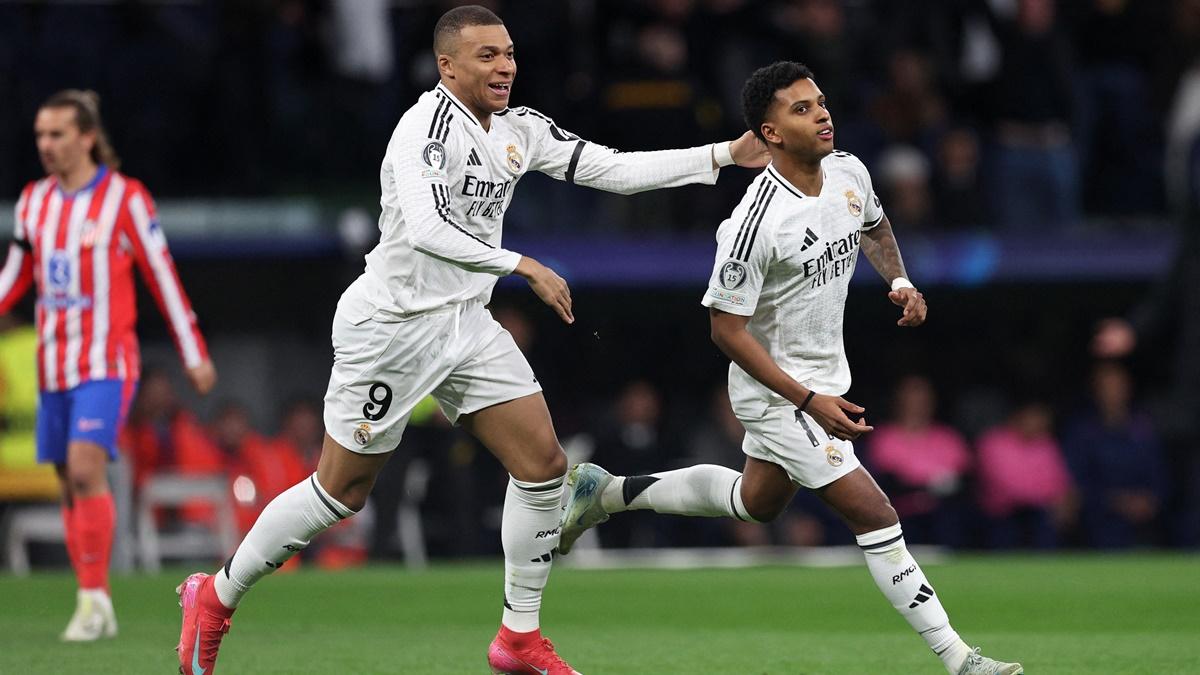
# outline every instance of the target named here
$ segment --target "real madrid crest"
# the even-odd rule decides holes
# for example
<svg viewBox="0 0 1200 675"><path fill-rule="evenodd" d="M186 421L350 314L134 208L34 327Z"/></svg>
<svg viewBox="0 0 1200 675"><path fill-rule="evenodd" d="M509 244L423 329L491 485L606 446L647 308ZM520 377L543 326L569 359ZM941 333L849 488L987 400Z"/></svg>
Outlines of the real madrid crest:
<svg viewBox="0 0 1200 675"><path fill-rule="evenodd" d="M853 190L849 190L844 193L847 199L849 213L857 218L861 217L863 209L863 203Z"/></svg>
<svg viewBox="0 0 1200 675"><path fill-rule="evenodd" d="M509 144L506 149L507 151L507 164L509 169L515 173L519 173L523 165L523 156L519 153L515 144Z"/></svg>
<svg viewBox="0 0 1200 675"><path fill-rule="evenodd" d="M830 444L825 447L825 451L828 463L835 467L840 467L844 462L844 455L834 445Z"/></svg>
<svg viewBox="0 0 1200 675"><path fill-rule="evenodd" d="M371 441L370 425L367 423L360 423L353 433L353 437L356 443L362 446L366 446Z"/></svg>

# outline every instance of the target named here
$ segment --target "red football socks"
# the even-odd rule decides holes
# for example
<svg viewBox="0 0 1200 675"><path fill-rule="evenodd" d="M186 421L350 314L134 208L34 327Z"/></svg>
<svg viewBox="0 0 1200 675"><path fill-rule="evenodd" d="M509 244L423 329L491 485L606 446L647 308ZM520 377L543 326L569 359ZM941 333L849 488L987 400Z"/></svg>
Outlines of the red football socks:
<svg viewBox="0 0 1200 675"><path fill-rule="evenodd" d="M74 532L68 535L68 541L74 539L76 574L80 589L98 589L109 590L108 572L115 526L115 507L111 493L106 492L100 495L76 499L72 511Z"/></svg>

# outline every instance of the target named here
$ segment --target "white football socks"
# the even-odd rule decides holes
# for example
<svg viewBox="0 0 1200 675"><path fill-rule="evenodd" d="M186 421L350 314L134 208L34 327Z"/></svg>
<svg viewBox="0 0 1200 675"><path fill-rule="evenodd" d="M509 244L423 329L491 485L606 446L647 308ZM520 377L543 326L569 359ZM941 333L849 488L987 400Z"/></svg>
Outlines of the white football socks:
<svg viewBox="0 0 1200 675"><path fill-rule="evenodd" d="M601 495L601 506L608 513L646 509L665 514L717 517L725 516L752 522L743 502L740 489L743 474L732 469L716 465L706 464L643 476L614 477Z"/></svg>
<svg viewBox="0 0 1200 675"><path fill-rule="evenodd" d="M230 608L237 607L243 595L262 577L278 568L299 551L306 547L314 536L355 513L329 495L319 483L315 473L307 479L295 485L279 495L266 506L234 554L214 576L215 591L222 604Z"/></svg>
<svg viewBox="0 0 1200 675"><path fill-rule="evenodd" d="M880 590L903 617L923 638L929 646L942 660L949 673L957 673L970 650L950 625L948 616L923 572L906 548L900 524L857 536L857 542L864 552L868 569Z"/></svg>
<svg viewBox="0 0 1200 675"><path fill-rule="evenodd" d="M501 533L505 562L505 596L502 624L513 631L522 633L538 630L541 599L552 567L553 553L559 541L559 523L564 482L564 477L541 483L530 483L510 478L504 505Z"/></svg>

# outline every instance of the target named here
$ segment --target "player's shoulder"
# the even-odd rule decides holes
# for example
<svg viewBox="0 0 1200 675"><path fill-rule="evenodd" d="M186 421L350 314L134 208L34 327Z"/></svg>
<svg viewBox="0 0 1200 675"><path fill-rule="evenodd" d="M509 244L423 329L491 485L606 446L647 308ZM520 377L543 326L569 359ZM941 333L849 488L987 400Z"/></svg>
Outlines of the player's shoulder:
<svg viewBox="0 0 1200 675"><path fill-rule="evenodd" d="M26 201L32 197L37 192L44 192L50 189L54 183L54 178L50 176L46 176L39 179L28 181L20 193L19 200Z"/></svg>
<svg viewBox="0 0 1200 675"><path fill-rule="evenodd" d="M785 189L769 170L764 170L757 175L748 186L742 198L727 219L721 225L725 231L717 236L728 236L730 232L757 231L772 231L779 220L779 215L783 209L781 205L784 200L781 196L781 190Z"/></svg>
<svg viewBox="0 0 1200 675"><path fill-rule="evenodd" d="M769 226L777 221L790 207L794 207L804 196L788 183L772 166L768 166L758 175L748 188L740 205L747 216Z"/></svg>
<svg viewBox="0 0 1200 675"><path fill-rule="evenodd" d="M422 93L416 102L405 111L397 125L393 137L402 136L438 139L447 134L451 126L449 122L456 116L466 114L447 92L440 86Z"/></svg>
<svg viewBox="0 0 1200 675"><path fill-rule="evenodd" d="M507 108L493 114L493 118L501 124L509 125L515 129L529 135L542 135L548 132L558 141L571 142L581 140L576 135L561 129L551 117L533 108L525 106Z"/></svg>
<svg viewBox="0 0 1200 675"><path fill-rule="evenodd" d="M535 126L545 127L554 125L553 120L548 116L533 108L526 106L518 106L516 107L509 107L495 113L493 113L493 117L498 118L511 125L528 127Z"/></svg>
<svg viewBox="0 0 1200 675"><path fill-rule="evenodd" d="M127 204L133 199L136 198L149 202L152 200L152 195L144 182L137 178L117 171L112 171L110 180L115 184L120 185L123 190L123 202Z"/></svg>
<svg viewBox="0 0 1200 675"><path fill-rule="evenodd" d="M827 171L842 172L862 177L869 177L869 172L865 164L855 155L846 151L836 149L822 160L822 164Z"/></svg>

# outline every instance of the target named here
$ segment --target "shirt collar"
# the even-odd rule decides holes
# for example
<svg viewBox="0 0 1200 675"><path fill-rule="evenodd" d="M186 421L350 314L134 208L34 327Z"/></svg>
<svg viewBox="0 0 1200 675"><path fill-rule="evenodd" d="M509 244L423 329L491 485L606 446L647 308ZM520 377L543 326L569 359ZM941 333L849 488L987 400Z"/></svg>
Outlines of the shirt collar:
<svg viewBox="0 0 1200 675"><path fill-rule="evenodd" d="M439 82L435 87L434 92L439 92L445 96L455 106L464 114L466 119L477 126L483 128L481 124L475 116L443 83Z"/></svg>

